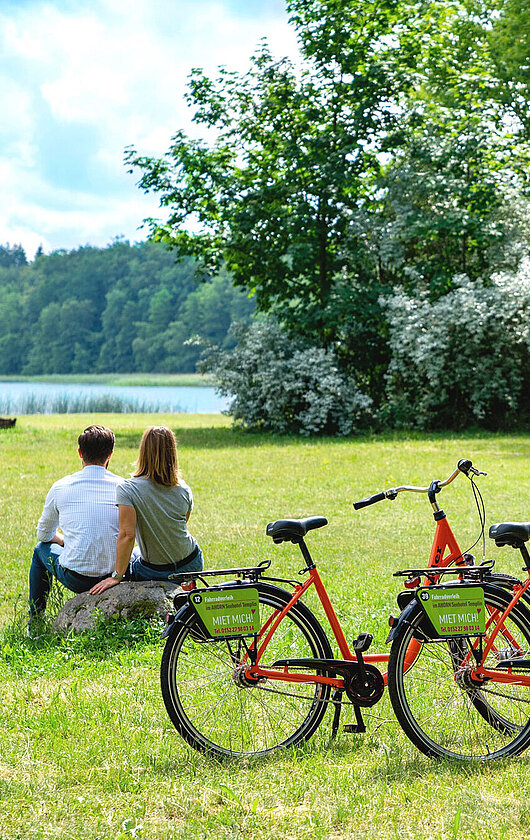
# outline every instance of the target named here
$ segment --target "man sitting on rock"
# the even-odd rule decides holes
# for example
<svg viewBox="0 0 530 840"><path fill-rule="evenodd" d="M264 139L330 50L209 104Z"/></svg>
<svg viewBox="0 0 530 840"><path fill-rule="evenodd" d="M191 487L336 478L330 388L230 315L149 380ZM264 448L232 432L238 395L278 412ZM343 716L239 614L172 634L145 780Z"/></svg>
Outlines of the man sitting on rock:
<svg viewBox="0 0 530 840"><path fill-rule="evenodd" d="M29 576L29 613L28 636L38 635L40 620L44 614L53 576L72 592L79 593L87 591L99 581L105 579L115 570L118 527L118 509L116 505L116 487L123 480L108 470L108 465L114 449L115 438L111 429L95 424L85 429L78 439L78 452L82 462L82 469L55 482L49 490L37 528L37 538L41 541L35 546Z"/></svg>

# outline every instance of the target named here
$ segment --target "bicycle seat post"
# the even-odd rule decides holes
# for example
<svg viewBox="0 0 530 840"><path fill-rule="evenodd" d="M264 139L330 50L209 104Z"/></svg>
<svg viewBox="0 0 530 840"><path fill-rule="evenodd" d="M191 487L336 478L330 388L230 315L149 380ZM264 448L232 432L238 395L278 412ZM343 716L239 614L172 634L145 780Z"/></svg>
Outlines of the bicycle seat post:
<svg viewBox="0 0 530 840"><path fill-rule="evenodd" d="M307 570L315 568L315 564L311 556L308 548L303 538L298 543L303 556L306 563Z"/></svg>
<svg viewBox="0 0 530 840"><path fill-rule="evenodd" d="M525 564L524 568L530 572L530 555L526 546L523 542L519 547L520 552L523 558Z"/></svg>

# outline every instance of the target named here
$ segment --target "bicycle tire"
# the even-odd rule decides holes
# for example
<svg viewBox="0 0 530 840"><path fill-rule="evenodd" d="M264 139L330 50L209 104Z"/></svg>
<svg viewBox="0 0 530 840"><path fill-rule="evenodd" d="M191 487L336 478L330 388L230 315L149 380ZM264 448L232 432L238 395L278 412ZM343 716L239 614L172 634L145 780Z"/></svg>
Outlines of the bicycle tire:
<svg viewBox="0 0 530 840"><path fill-rule="evenodd" d="M163 699L170 718L180 735L194 748L222 757L261 756L308 739L320 725L327 708L331 691L328 685L267 681L248 686L237 685L234 676L238 656L235 642L205 639L193 610L191 606L178 618L179 626L166 642L161 663L161 685ZM269 668L274 660L287 657L329 658L333 655L329 641L320 624L311 611L299 601L284 617L270 641L260 664ZM271 613L281 610L291 600L292 594L275 586L257 583L262 626Z"/></svg>
<svg viewBox="0 0 530 840"><path fill-rule="evenodd" d="M391 703L402 729L415 746L428 756L451 758L463 761L477 760L484 761L519 755L530 743L530 691L524 686L484 683L475 686L466 675L466 668L458 664L459 651L455 662L455 644L465 644L468 651L470 642L465 639L449 641L424 640L412 665L405 667L406 649L426 632L422 623L423 612L419 606L410 615L392 645L388 666L388 686ZM510 636L524 654L530 650L530 613L524 605L518 604L507 617L505 638ZM504 610L511 600L509 594L496 586L484 586L486 610ZM498 644L492 651L485 664L494 668L499 661Z"/></svg>

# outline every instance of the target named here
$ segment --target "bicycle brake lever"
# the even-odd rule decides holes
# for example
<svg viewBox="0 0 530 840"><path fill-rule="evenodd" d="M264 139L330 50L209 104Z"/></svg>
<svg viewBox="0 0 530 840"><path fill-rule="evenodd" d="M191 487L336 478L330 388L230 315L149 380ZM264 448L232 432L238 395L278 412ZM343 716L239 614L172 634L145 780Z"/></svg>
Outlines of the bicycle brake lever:
<svg viewBox="0 0 530 840"><path fill-rule="evenodd" d="M479 476L477 475L482 475L486 476L487 474L487 472L481 471L472 466L469 468L469 472L470 472L474 475Z"/></svg>

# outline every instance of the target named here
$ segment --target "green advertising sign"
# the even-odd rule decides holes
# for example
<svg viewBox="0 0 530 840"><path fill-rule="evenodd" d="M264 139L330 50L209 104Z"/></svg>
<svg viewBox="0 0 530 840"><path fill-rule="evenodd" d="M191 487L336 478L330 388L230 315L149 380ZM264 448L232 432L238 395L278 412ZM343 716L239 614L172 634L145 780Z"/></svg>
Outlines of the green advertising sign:
<svg viewBox="0 0 530 840"><path fill-rule="evenodd" d="M467 634L484 633L486 621L485 616L484 591L480 586L464 586L451 588L443 587L438 588L434 587L419 589L417 596L424 610L432 623L435 630L441 636L447 636Z"/></svg>
<svg viewBox="0 0 530 840"><path fill-rule="evenodd" d="M205 590L190 593L190 601L201 619L208 633L213 637L222 637L253 634L258 632L260 628L259 601L258 591L254 588L248 587L240 587L231 589Z"/></svg>

